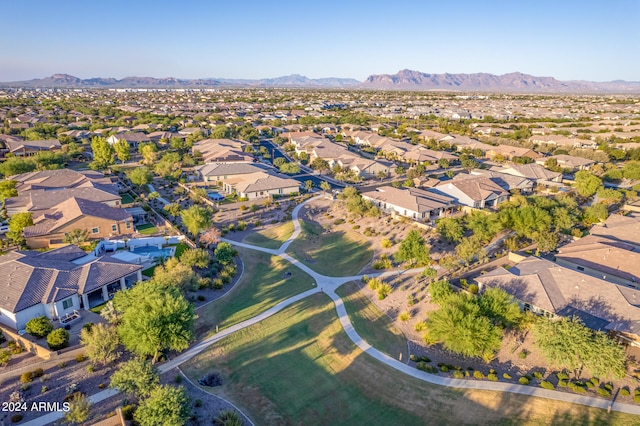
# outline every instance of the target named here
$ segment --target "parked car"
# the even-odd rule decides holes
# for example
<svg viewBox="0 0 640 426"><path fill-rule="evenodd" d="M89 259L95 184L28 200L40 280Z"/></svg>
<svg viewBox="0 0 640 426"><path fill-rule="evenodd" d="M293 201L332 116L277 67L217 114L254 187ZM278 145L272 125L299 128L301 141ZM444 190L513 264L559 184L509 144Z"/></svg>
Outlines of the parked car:
<svg viewBox="0 0 640 426"><path fill-rule="evenodd" d="M9 226L5 224L6 225L0 225L0 235L3 234L4 234L9 230Z"/></svg>

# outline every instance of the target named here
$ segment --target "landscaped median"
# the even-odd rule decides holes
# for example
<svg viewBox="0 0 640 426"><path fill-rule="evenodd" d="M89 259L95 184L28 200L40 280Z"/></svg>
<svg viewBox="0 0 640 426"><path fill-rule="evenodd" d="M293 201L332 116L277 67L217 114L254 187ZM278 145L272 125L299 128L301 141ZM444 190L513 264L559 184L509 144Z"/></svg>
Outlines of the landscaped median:
<svg viewBox="0 0 640 426"><path fill-rule="evenodd" d="M326 296L317 293L258 323L222 339L215 346L183 365L183 371L194 381L211 374L219 374L223 386L204 388L209 391L226 397L254 418L269 424L341 425L366 424L431 424L435 423L464 424L532 423L577 424L638 424L637 417L550 400L522 395L489 391L452 389L430 384L401 373L364 354L346 335L338 319L334 305Z"/></svg>

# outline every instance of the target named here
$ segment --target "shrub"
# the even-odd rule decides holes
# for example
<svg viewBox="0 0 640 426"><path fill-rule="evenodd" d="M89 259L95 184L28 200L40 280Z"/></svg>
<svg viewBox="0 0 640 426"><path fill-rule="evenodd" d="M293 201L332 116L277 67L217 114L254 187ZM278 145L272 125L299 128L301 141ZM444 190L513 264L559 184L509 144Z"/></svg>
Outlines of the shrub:
<svg viewBox="0 0 640 426"><path fill-rule="evenodd" d="M495 373L491 373L487 375L487 379L491 381L498 381L498 377Z"/></svg>
<svg viewBox="0 0 640 426"><path fill-rule="evenodd" d="M41 368L36 368L32 373L33 378L39 378L43 376L44 374L44 370Z"/></svg>
<svg viewBox="0 0 640 426"><path fill-rule="evenodd" d="M53 325L49 319L45 316L41 316L32 319L27 322L25 328L26 332L37 338L41 338L46 336L53 331Z"/></svg>
<svg viewBox="0 0 640 426"><path fill-rule="evenodd" d="M528 385L529 383L529 379L527 377L523 376L524 377L519 377L521 378L517 381L522 385Z"/></svg>
<svg viewBox="0 0 640 426"><path fill-rule="evenodd" d="M356 230L360 229L360 225L355 225L351 228L354 230Z"/></svg>
<svg viewBox="0 0 640 426"><path fill-rule="evenodd" d="M87 360L87 356L83 354L77 354L75 358L76 362L78 363L85 362L83 361Z"/></svg>
<svg viewBox="0 0 640 426"><path fill-rule="evenodd" d="M418 362L420 359L417 355L413 354L410 355L410 360L414 362Z"/></svg>
<svg viewBox="0 0 640 426"><path fill-rule="evenodd" d="M485 377L485 376L481 371L475 370L473 374L474 378L479 379L484 379Z"/></svg>
<svg viewBox="0 0 640 426"><path fill-rule="evenodd" d="M411 319L411 313L407 311L404 311L400 313L398 319L403 322L405 322Z"/></svg>
<svg viewBox="0 0 640 426"><path fill-rule="evenodd" d="M20 382L23 383L31 383L33 380L33 373L31 372L24 372L26 373L22 373L20 377Z"/></svg>
<svg viewBox="0 0 640 426"><path fill-rule="evenodd" d="M568 381L563 379L558 381L558 387L568 387Z"/></svg>
<svg viewBox="0 0 640 426"><path fill-rule="evenodd" d="M521 350L518 355L520 357L518 358L524 359L529 355L529 351L528 351L525 349Z"/></svg>
<svg viewBox="0 0 640 426"><path fill-rule="evenodd" d="M424 331L425 331L427 326L425 321L419 321L421 322L417 322L414 326L414 330L419 332Z"/></svg>
<svg viewBox="0 0 640 426"><path fill-rule="evenodd" d="M568 380L569 378L568 374L561 372L559 373L557 373L556 376L558 379L559 380Z"/></svg>
<svg viewBox="0 0 640 426"><path fill-rule="evenodd" d="M384 248L389 248L393 246L393 242L389 239L387 238L383 238L381 241L381 246Z"/></svg>
<svg viewBox="0 0 640 426"><path fill-rule="evenodd" d="M603 387L611 392L613 391L613 384L611 383L605 383Z"/></svg>
<svg viewBox="0 0 640 426"><path fill-rule="evenodd" d="M449 371L449 368L445 365L443 365L439 367L441 372L445 372L445 373Z"/></svg>
<svg viewBox="0 0 640 426"><path fill-rule="evenodd" d="M610 390L603 387L600 387L596 388L596 393L600 396L605 397L609 397L611 396L611 392Z"/></svg>
<svg viewBox="0 0 640 426"><path fill-rule="evenodd" d="M380 285L377 290L377 295L379 300L383 300L390 294L392 290L391 286L387 283L383 283L385 284Z"/></svg>
<svg viewBox="0 0 640 426"><path fill-rule="evenodd" d="M578 393L583 393L583 394L587 392L587 389L584 387L574 382L569 382L569 384L568 386L573 392Z"/></svg>
<svg viewBox="0 0 640 426"><path fill-rule="evenodd" d="M133 420L133 416L136 407L133 405L125 405L122 409L122 413L125 420L129 420L129 421Z"/></svg>
<svg viewBox="0 0 640 426"><path fill-rule="evenodd" d="M47 336L47 343L50 349L54 350L58 350L64 348L68 346L69 338L69 334L66 330L62 328L58 328L50 332Z"/></svg>
<svg viewBox="0 0 640 426"><path fill-rule="evenodd" d="M540 383L540 387L551 390L555 389L555 387L552 383L548 381L542 380Z"/></svg>
<svg viewBox="0 0 640 426"><path fill-rule="evenodd" d="M585 384L588 389L591 389L595 387L595 386L592 381L587 381Z"/></svg>
<svg viewBox="0 0 640 426"><path fill-rule="evenodd" d="M181 383L183 379L182 374L181 376L180 374L175 376L174 381L176 384L180 384Z"/></svg>
<svg viewBox="0 0 640 426"><path fill-rule="evenodd" d="M463 372L459 371L454 371L453 373L453 377L457 379L463 379L465 376Z"/></svg>
<svg viewBox="0 0 640 426"><path fill-rule="evenodd" d="M4 349L0 349L0 366L2 366L6 365L9 361L11 357L11 353L8 350Z"/></svg>
<svg viewBox="0 0 640 426"><path fill-rule="evenodd" d="M223 281L219 278L215 278L212 282L213 288L218 290L223 289L224 285Z"/></svg>
<svg viewBox="0 0 640 426"><path fill-rule="evenodd" d="M43 394L47 392L48 391L48 387L45 385L44 384L41 388L41 389L40 393Z"/></svg>
<svg viewBox="0 0 640 426"><path fill-rule="evenodd" d="M377 290L380 285L382 285L382 282L377 278L372 278L368 280L367 285L370 290Z"/></svg>
<svg viewBox="0 0 640 426"><path fill-rule="evenodd" d="M628 387L624 387L620 389L620 395L623 396L627 397L630 396L630 391Z"/></svg>
<svg viewBox="0 0 640 426"><path fill-rule="evenodd" d="M335 225L340 225L345 223L345 220L343 218L339 218L333 221L334 226Z"/></svg>
<svg viewBox="0 0 640 426"><path fill-rule="evenodd" d="M470 286L469 284L468 291L472 294L478 294L479 290L478 285L476 284L471 284Z"/></svg>
<svg viewBox="0 0 640 426"><path fill-rule="evenodd" d="M633 398L636 403L640 404L640 395L638 394L634 395L634 398Z"/></svg>
<svg viewBox="0 0 640 426"><path fill-rule="evenodd" d="M94 324L92 322L88 322L83 325L82 328L88 330L86 331L90 332Z"/></svg>
<svg viewBox="0 0 640 426"><path fill-rule="evenodd" d="M368 284L369 279L368 274L367 276L366 274L362 276L361 281L366 284L367 282Z"/></svg>
<svg viewBox="0 0 640 426"><path fill-rule="evenodd" d="M94 365L90 364L86 366L86 369L87 373L91 373L90 374L94 372L95 370L95 369Z"/></svg>
<svg viewBox="0 0 640 426"><path fill-rule="evenodd" d="M420 359L420 361L427 363L431 362L431 361L428 357L424 356L421 356Z"/></svg>
<svg viewBox="0 0 640 426"><path fill-rule="evenodd" d="M236 226L239 231L242 231L246 230L247 226L247 223L244 221L239 221Z"/></svg>
<svg viewBox="0 0 640 426"><path fill-rule="evenodd" d="M61 369L66 367L67 365L67 363L63 361L64 362L60 362L57 366L59 366L57 367Z"/></svg>
<svg viewBox="0 0 640 426"><path fill-rule="evenodd" d="M539 371L534 371L532 374L532 376L536 379L541 380L543 377L542 373L538 372Z"/></svg>
<svg viewBox="0 0 640 426"><path fill-rule="evenodd" d="M512 376L509 374L508 373L504 373L503 376L503 378L508 380L512 379Z"/></svg>
<svg viewBox="0 0 640 426"><path fill-rule="evenodd" d="M595 377L592 377L590 380L590 382L597 386L600 382L599 378Z"/></svg>
<svg viewBox="0 0 640 426"><path fill-rule="evenodd" d="M28 391L31 387L32 386L28 383L23 383L21 386L21 390L24 392Z"/></svg>

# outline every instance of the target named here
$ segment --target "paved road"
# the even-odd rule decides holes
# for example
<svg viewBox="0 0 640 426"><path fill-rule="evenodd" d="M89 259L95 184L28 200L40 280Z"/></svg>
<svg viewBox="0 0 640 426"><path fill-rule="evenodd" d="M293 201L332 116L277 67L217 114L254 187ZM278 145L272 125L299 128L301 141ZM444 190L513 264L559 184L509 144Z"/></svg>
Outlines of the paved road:
<svg viewBox="0 0 640 426"><path fill-rule="evenodd" d="M334 302L339 320L348 337L363 351L379 361L400 372L429 383L449 387L513 393L549 399L604 409L608 409L612 402L605 399L509 383L478 380L449 378L427 373L399 361L379 351L367 343L355 330L349 318L342 299L336 294L336 288L347 282L361 279L363 275L344 277L330 277L317 273L298 260L284 252L300 233L299 212L314 197L297 206L293 211L294 232L290 238L277 249L269 249L229 240L221 239L234 245L263 252L282 257L311 276L315 281L317 286L283 301L254 317L234 325L197 343L177 357L158 366L161 374L181 365L199 354L218 341L238 331L255 324L279 312L289 306L314 294L325 292ZM41 426L63 418L62 412L53 412L23 424L31 426ZM610 410L631 414L640 415L640 406L614 402ZM89 400L94 404L117 394L115 390L109 389L90 396ZM383 273L369 274L370 277L379 277L383 278L398 275L398 271L388 271ZM417 274L425 268L418 268L399 272L401 274Z"/></svg>

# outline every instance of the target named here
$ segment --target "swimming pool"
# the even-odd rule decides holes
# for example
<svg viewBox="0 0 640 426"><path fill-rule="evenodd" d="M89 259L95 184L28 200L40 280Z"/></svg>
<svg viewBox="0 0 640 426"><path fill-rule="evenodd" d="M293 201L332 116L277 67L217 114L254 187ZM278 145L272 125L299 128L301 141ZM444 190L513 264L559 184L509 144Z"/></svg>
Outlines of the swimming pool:
<svg viewBox="0 0 640 426"><path fill-rule="evenodd" d="M132 250L134 253L146 255L154 259L163 258L173 257L175 249L172 247L159 248L156 246L144 246L140 247L136 247Z"/></svg>

